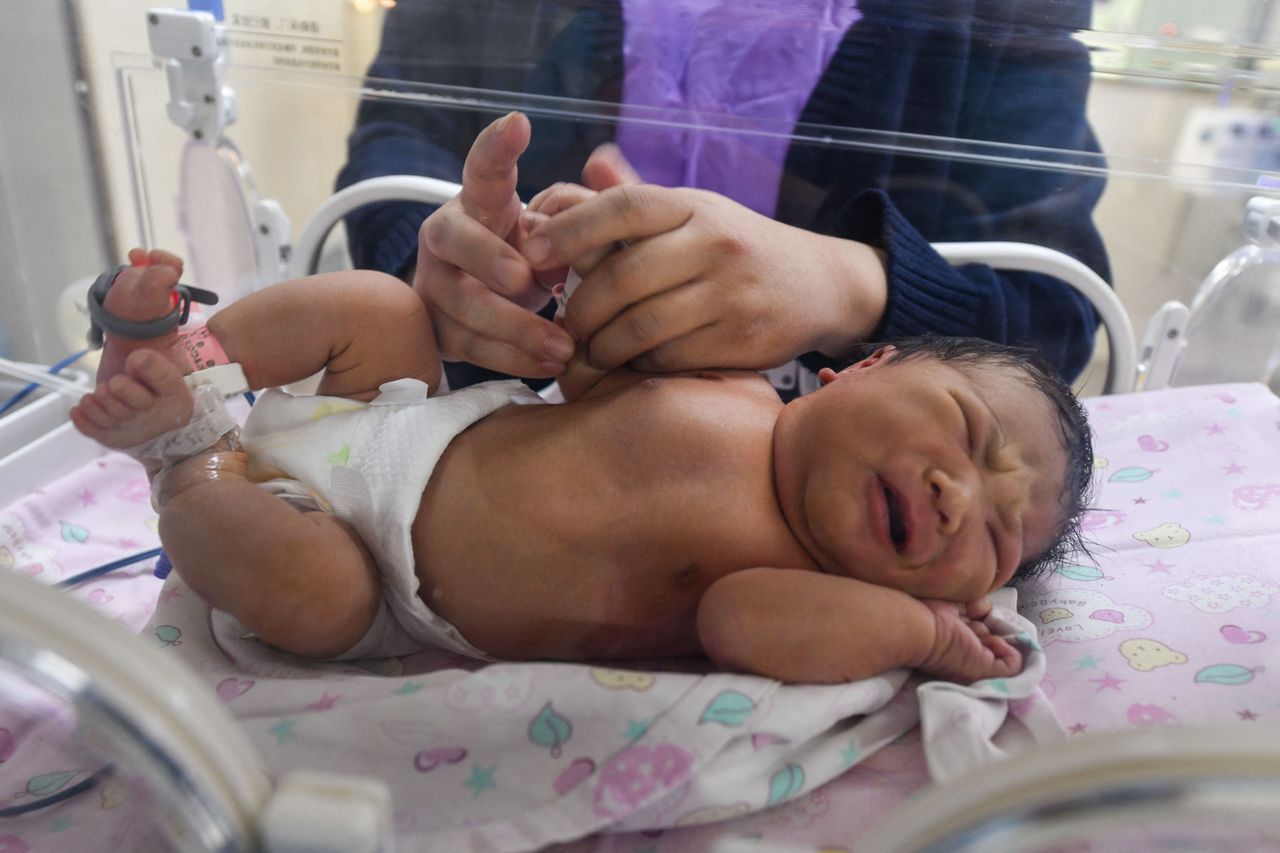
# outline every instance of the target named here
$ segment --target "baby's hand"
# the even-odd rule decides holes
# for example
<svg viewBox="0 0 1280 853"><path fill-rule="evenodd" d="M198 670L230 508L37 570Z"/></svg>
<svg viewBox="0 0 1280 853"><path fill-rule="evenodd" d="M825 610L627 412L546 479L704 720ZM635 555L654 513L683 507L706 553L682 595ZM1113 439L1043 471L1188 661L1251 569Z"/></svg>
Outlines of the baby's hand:
<svg viewBox="0 0 1280 853"><path fill-rule="evenodd" d="M930 675L963 684L988 678L1011 677L1022 670L1022 653L1004 639L992 633L985 621L991 610L990 604L985 598L968 604L933 600L921 601L934 615L936 629L934 645L928 657L918 668Z"/></svg>
<svg viewBox="0 0 1280 853"><path fill-rule="evenodd" d="M557 214L576 206L597 195L596 191L580 185L561 181L546 188L531 199L523 215L522 221L529 232L533 232L538 226ZM611 241L604 245L593 248L571 260L571 266L583 278L617 247L617 243ZM564 280L568 268L555 266L550 268L538 268L540 279L545 281L548 275Z"/></svg>

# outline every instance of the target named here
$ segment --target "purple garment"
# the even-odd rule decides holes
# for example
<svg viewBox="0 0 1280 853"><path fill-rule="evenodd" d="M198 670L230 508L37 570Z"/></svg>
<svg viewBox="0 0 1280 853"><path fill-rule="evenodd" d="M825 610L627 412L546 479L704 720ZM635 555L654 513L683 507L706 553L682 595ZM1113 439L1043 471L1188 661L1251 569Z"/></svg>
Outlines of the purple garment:
<svg viewBox="0 0 1280 853"><path fill-rule="evenodd" d="M625 73L622 121L616 138L622 150L646 181L668 186L688 186L717 191L767 216L774 213L784 161L796 121L846 31L861 18L855 0L623 0Z"/></svg>

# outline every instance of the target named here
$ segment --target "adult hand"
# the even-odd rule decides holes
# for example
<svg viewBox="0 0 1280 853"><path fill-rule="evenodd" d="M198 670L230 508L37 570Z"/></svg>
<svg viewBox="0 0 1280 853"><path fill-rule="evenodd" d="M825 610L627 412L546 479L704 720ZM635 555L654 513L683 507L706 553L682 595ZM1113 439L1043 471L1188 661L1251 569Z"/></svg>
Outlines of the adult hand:
<svg viewBox="0 0 1280 853"><path fill-rule="evenodd" d="M522 252L535 268L543 269L597 255L624 240L626 244L591 268L568 305L565 327L579 342L588 342L588 360L592 366L608 370L628 362L641 369L656 372L713 367L770 368L813 349L836 357L874 330L883 316L888 290L882 253L860 243L822 235L778 223L720 195L702 190L623 184L584 198L582 188L569 185L550 189L539 207L556 215L535 222L523 241ZM560 203L556 193L573 194Z"/></svg>
<svg viewBox="0 0 1280 853"><path fill-rule="evenodd" d="M538 279L520 251L526 228L516 191L517 161L530 142L530 125L524 114L512 113L484 128L473 144L464 164L461 192L426 219L419 232L419 254L413 280L414 288L431 310L433 327L441 355L448 360L463 360L508 374L530 377L551 377L561 373L574 350L574 343L562 329L533 313L547 303L551 293Z"/></svg>

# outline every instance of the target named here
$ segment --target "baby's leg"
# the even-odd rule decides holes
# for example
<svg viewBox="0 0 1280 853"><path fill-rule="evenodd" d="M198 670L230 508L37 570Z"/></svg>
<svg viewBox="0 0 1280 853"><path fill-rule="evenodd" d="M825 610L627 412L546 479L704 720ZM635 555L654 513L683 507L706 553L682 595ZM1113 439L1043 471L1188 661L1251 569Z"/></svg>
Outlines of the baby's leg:
<svg viewBox="0 0 1280 853"><path fill-rule="evenodd" d="M321 658L337 656L353 647L370 629L382 598L378 569L362 540L348 524L324 512L301 512L247 480L247 455L229 448L215 448L169 468L153 485L162 495L159 530L166 551L185 582L209 605L232 614L261 641L296 654Z"/></svg>
<svg viewBox="0 0 1280 853"><path fill-rule="evenodd" d="M435 389L441 378L440 360L426 307L412 290L390 276L368 271L343 271L279 283L249 296L215 314L207 324L231 361L240 363L252 388L275 387L302 380L324 370L319 393L366 400L376 396L379 384L405 377L420 379ZM104 298L105 310L124 319L144 322L164 316L172 310L174 291L183 268L181 260L165 251L133 249L129 255L132 265L122 271ZM110 386L131 353L141 348L164 353L186 370L184 361L172 352L181 330L148 340L127 339L108 332L97 378L99 386ZM128 447L137 443L122 435L118 444L105 434L91 436L114 448ZM91 401L87 409L94 411L100 401Z"/></svg>
<svg viewBox="0 0 1280 853"><path fill-rule="evenodd" d="M426 307L412 289L392 277L369 271L346 271L308 277L274 285L236 302L213 316L207 326L219 340L229 360L240 363L252 388L273 387L295 382L325 370L318 393L370 400L382 383L406 377L419 379L436 389L441 377L440 360Z"/></svg>
<svg viewBox="0 0 1280 853"><path fill-rule="evenodd" d="M137 371L128 371L125 366L138 352L148 352L165 361L178 336L176 330L152 339L130 339L107 332L97 375L97 388L70 411L71 418L80 431L107 447L120 450L134 447L159 435L185 425L192 415L192 396L178 374L148 372L151 382L141 381ZM131 265L120 272L104 300L104 307L112 314L126 320L145 322L170 314L175 289L182 271L182 263L177 257L165 252L134 249L129 254ZM140 356L139 364L151 364L149 358Z"/></svg>
<svg viewBox="0 0 1280 853"><path fill-rule="evenodd" d="M264 642L301 655L330 657L349 649L367 632L379 607L380 589L376 568L364 544L346 523L320 512L301 513L247 480L247 455L228 437L168 467L148 466L160 516L160 536L166 550L185 582L210 605L231 613ZM174 428L174 412L184 410L190 416L193 398L176 366L161 354L141 347L128 355L120 371L72 411L72 419L84 433L114 447L127 447L156 437Z"/></svg>
<svg viewBox="0 0 1280 853"><path fill-rule="evenodd" d="M348 525L323 513L301 513L246 480L247 458L238 445L224 438L213 446L166 468L154 461L147 467L160 513L160 537L184 580L209 604L232 613L263 641L302 655L331 656L350 648L366 633L377 611L381 594L376 569L367 549ZM108 333L97 389L72 410L71 418L83 433L118 450L132 448L188 423L194 400L169 352L177 334L144 341L122 339ZM266 368L246 371L270 382L298 379L335 361L348 369L326 380L339 392L377 386L380 370L405 369L395 376L416 375L406 357L427 351L421 343L388 348L402 363L387 367L370 351L359 321L317 327L317 338L328 328L338 333L331 357L313 363L321 350L307 345L286 351L279 366L271 361L273 346L238 340L245 333L233 314L225 327L232 342L227 355L262 360ZM153 252L121 273L107 297L105 308L122 318L145 321L168 313L181 262ZM388 312L410 319L402 328L430 340L430 328L413 325L414 310L398 310L393 299L380 301L372 293L364 304L394 329ZM328 279L315 295L322 300L352 285ZM327 311L309 309L305 302L293 312L324 321ZM425 324L425 314L413 292L397 282L394 291L408 294ZM287 303L268 301L268 312Z"/></svg>

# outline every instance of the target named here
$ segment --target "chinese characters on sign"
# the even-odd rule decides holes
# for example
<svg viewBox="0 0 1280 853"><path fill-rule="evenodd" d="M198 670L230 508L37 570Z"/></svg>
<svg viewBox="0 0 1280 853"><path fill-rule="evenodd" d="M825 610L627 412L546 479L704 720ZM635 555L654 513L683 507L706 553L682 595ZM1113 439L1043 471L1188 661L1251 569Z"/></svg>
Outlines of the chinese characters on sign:
<svg viewBox="0 0 1280 853"><path fill-rule="evenodd" d="M344 72L344 45L342 23L339 4L306 4L310 15L267 14L243 11L229 11L225 21L231 40L232 58L236 63L313 71ZM273 4L274 10L281 4Z"/></svg>

